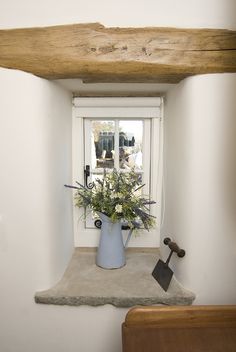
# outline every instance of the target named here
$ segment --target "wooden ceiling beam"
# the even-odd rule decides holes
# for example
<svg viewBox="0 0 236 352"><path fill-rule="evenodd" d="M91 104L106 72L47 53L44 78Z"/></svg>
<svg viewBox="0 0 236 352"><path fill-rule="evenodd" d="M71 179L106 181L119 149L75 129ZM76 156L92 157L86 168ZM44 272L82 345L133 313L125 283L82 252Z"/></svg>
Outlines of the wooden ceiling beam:
<svg viewBox="0 0 236 352"><path fill-rule="evenodd" d="M188 76L209 73L236 72L236 31L217 29L189 29L167 28L105 28L102 24L96 23L92 24L78 24L49 27L0 30L0 67L23 70L47 79L79 78L86 82L129 82L152 83L176 83Z"/></svg>

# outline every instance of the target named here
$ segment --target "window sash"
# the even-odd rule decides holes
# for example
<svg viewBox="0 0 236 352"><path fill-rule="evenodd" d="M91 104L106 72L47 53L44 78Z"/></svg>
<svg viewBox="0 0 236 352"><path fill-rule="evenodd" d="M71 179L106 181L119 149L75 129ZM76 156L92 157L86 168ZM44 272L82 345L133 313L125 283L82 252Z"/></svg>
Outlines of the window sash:
<svg viewBox="0 0 236 352"><path fill-rule="evenodd" d="M151 144L150 163L150 175L149 184L151 197L159 203L151 206L151 213L157 216L157 228L148 232L142 233L139 231L140 235L131 237L130 246L139 247L152 247L159 246L160 236L159 234L160 230L161 195L162 173L162 143L163 127L162 123L163 107L162 98L78 98L74 98L72 126L72 137L73 179L72 181L75 185L75 181L84 182L84 160L83 153L85 139L84 141L83 124L86 119L101 119L101 120L117 118L120 120L135 119L150 120L150 138L144 137L143 142ZM99 238L99 230L95 229L85 229L84 222L80 220L83 215L83 211L73 206L74 218L74 226L75 246L97 246ZM97 110L96 104L92 108L93 114L91 114L91 106L82 111L81 108L88 104L88 99L91 101L98 99L105 104L109 101L114 100L109 106L109 113L105 118L104 116L107 109L100 105L101 110ZM154 104L151 100L155 102L155 114L148 105L150 102ZM131 109L131 99L132 99L132 117L129 110L123 106L130 104ZM81 99L86 99L79 108L78 103L83 101ZM118 99L120 104L122 99L122 109L118 103ZM141 99L142 103L138 104ZM126 99L129 99L128 104ZM160 141L158 142L159 137Z"/></svg>

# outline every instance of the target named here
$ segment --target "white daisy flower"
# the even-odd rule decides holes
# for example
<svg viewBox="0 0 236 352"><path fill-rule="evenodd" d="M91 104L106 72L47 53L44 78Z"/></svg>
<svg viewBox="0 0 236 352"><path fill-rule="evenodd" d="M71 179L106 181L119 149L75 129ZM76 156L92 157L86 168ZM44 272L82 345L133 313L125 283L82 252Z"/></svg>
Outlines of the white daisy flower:
<svg viewBox="0 0 236 352"><path fill-rule="evenodd" d="M122 205L121 204L117 204L115 207L115 211L118 213L122 213Z"/></svg>

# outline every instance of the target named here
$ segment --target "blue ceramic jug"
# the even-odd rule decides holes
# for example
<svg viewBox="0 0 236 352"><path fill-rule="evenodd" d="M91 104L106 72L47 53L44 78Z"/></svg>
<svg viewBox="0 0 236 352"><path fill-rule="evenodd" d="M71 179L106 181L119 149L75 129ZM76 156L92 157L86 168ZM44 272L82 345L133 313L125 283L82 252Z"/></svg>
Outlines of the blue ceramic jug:
<svg viewBox="0 0 236 352"><path fill-rule="evenodd" d="M96 264L100 267L107 269L113 269L120 268L126 264L125 249L128 243L130 237L133 230L131 228L125 245L123 244L122 229L122 221L113 222L105 215L99 212L99 215L102 221L101 230L99 245L97 252Z"/></svg>

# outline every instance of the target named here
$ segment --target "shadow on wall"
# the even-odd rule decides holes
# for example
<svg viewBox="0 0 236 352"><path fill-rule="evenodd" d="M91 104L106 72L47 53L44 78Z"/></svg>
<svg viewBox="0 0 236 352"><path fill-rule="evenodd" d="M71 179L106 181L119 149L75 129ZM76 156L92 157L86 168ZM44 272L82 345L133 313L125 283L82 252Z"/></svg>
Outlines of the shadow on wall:
<svg viewBox="0 0 236 352"><path fill-rule="evenodd" d="M236 227L236 117L236 104L233 112L233 110L230 115L222 116L222 119L224 119L224 124L222 124L222 133L225 137L225 139L222 150L222 154L224 155L222 168L221 173L221 177L223 186L221 191L222 193L222 198L224 202L223 206L228 216L228 219L232 226Z"/></svg>

